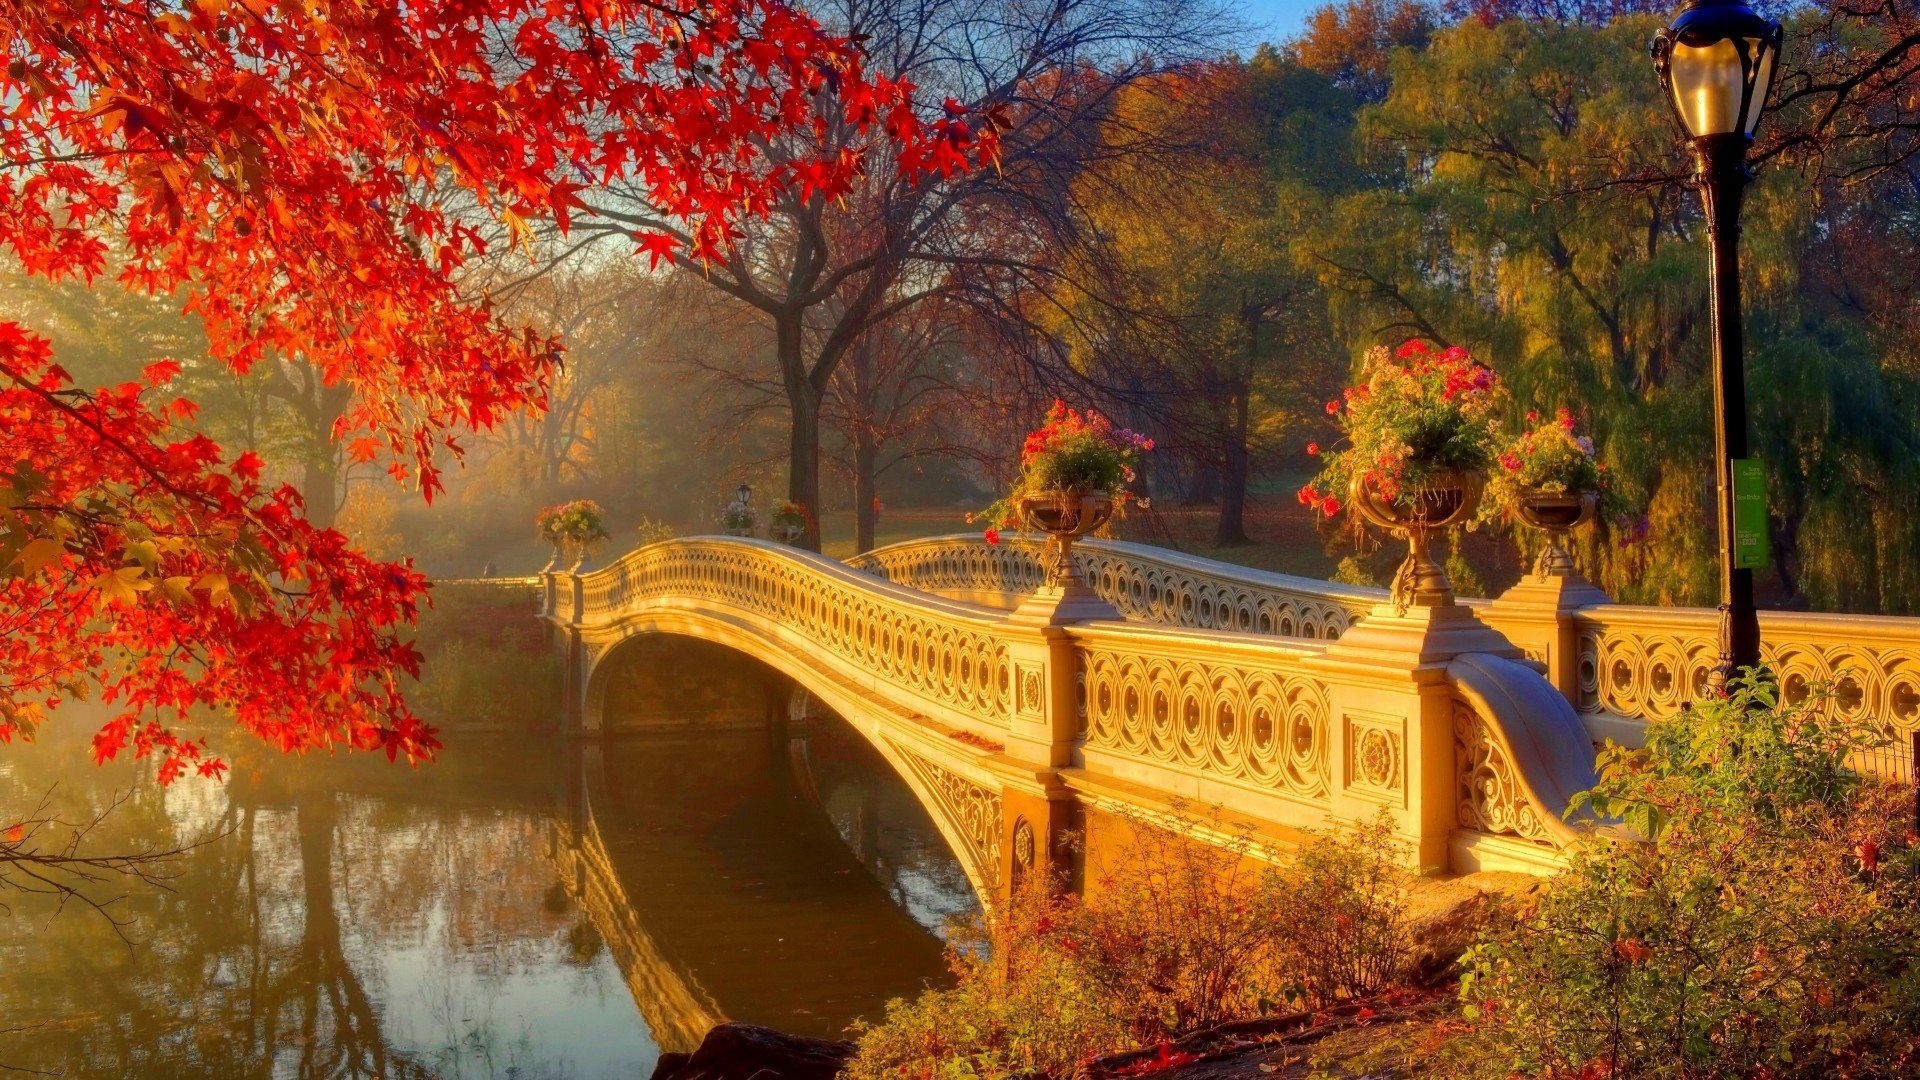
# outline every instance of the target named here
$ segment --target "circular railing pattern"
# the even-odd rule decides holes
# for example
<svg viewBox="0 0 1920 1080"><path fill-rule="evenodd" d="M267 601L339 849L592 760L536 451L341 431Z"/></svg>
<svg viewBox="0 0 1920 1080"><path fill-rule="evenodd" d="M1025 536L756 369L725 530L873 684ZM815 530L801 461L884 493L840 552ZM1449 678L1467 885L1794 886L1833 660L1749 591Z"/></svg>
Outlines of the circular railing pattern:
<svg viewBox="0 0 1920 1080"><path fill-rule="evenodd" d="M1088 540L1074 546L1085 580L1128 620L1193 629L1220 630L1328 640L1338 637L1382 597L1368 590L1221 566L1218 570L1202 569L1174 553L1159 555L1140 545ZM942 537L893 545L849 560L849 565L902 585L928 592L1021 595L1039 588L1045 577L1035 553L1018 542L991 544L971 537Z"/></svg>
<svg viewBox="0 0 1920 1080"><path fill-rule="evenodd" d="M1216 776L1233 778L1317 803L1329 798L1334 752L1326 688L1317 680L1282 668L1159 656L1143 651L1088 643L1080 650L1085 676L1085 744Z"/></svg>
<svg viewBox="0 0 1920 1080"><path fill-rule="evenodd" d="M1857 764L1870 772L1904 779L1911 775L1910 741L1920 726L1920 625L1905 619L1790 613L1762 615L1763 657L1778 678L1783 698L1797 702L1825 687L1825 707L1837 717L1873 726L1890 744L1868 753ZM1600 607L1581 615L1578 710L1654 721L1671 718L1707 693L1710 676L1719 659L1716 616L1710 611Z"/></svg>
<svg viewBox="0 0 1920 1080"><path fill-rule="evenodd" d="M788 550L745 542L689 540L656 544L638 550L583 580L583 626L611 624L661 601L692 601L736 611L784 632L798 633L815 646L862 670L975 718L994 719L1008 715L1012 694L1009 654L991 618L975 618L923 597L894 595L862 582L844 580L836 565L819 565Z"/></svg>

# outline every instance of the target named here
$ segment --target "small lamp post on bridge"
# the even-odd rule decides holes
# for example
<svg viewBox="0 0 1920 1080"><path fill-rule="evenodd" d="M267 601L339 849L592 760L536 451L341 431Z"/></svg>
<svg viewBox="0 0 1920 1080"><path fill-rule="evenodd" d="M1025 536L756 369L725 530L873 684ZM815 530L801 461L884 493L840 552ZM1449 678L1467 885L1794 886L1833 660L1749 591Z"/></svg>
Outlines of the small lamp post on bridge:
<svg viewBox="0 0 1920 1080"><path fill-rule="evenodd" d="M1753 597L1753 568L1767 561L1765 477L1757 461L1749 460L1738 256L1739 220L1744 190L1752 175L1746 159L1774 77L1782 36L1781 24L1757 14L1744 0L1695 0L1653 38L1652 58L1679 123L1690 139L1711 242L1715 458L1721 577L1721 658L1715 677L1721 686L1733 673L1760 665L1760 637Z"/></svg>

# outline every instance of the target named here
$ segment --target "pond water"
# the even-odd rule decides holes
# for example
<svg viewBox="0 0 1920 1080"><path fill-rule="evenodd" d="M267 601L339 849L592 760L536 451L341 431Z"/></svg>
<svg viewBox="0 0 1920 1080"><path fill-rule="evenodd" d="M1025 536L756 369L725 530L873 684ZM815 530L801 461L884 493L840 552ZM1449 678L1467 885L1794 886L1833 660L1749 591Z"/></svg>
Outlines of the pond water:
<svg viewBox="0 0 1920 1080"><path fill-rule="evenodd" d="M782 732L700 729L624 737L565 753L549 737L453 736L440 763L417 770L358 755L293 759L245 753L225 783L184 780L164 790L143 782L136 764L95 768L70 737L0 748L0 819L22 819L51 788L50 809L68 821L84 821L112 806L86 844L98 852L199 845L160 866L164 888L112 880L90 886L125 932L84 904L6 890L0 915L0 1067L74 1076L645 1077L662 1049L686 1049L712 1021L734 1018L827 1036L944 977L942 933L948 919L978 910L961 869L903 783L844 725L831 720L796 742Z"/></svg>

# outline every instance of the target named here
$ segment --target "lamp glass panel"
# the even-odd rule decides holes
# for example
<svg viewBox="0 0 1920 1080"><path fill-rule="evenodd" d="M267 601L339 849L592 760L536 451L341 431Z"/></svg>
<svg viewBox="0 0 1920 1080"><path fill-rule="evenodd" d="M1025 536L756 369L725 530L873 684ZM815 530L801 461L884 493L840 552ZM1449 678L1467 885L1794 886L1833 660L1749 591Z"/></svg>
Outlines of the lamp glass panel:
<svg viewBox="0 0 1920 1080"><path fill-rule="evenodd" d="M1758 57L1758 63L1751 97L1748 104L1744 127L1745 132L1750 135L1754 132L1765 107L1774 71L1776 52L1771 42L1761 38L1748 39L1749 55Z"/></svg>
<svg viewBox="0 0 1920 1080"><path fill-rule="evenodd" d="M1744 71L1738 52L1732 40L1724 39L1699 47L1689 46L1679 41L1674 41L1670 55L1670 90L1680 113L1691 134L1695 136L1730 133L1741 130Z"/></svg>

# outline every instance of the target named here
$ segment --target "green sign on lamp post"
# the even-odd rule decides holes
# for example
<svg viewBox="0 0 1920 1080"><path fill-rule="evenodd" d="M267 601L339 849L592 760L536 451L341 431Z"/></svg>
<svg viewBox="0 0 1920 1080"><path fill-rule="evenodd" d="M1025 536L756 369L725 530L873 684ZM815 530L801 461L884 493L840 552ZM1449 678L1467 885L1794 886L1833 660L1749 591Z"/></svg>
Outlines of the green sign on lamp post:
<svg viewBox="0 0 1920 1080"><path fill-rule="evenodd" d="M1760 460L1748 458L1732 460L1735 556L1735 568L1750 570L1764 569L1770 562L1767 495L1764 466Z"/></svg>

